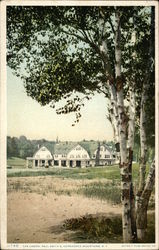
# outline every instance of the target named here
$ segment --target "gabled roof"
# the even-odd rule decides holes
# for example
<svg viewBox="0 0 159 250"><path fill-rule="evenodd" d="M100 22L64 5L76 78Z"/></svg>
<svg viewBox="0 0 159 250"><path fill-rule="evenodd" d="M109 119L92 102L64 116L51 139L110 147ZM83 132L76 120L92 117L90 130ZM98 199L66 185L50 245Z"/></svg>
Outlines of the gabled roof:
<svg viewBox="0 0 159 250"><path fill-rule="evenodd" d="M110 152L112 152L112 151L109 146L108 148L108 145L104 144L100 145L105 147L104 148Z"/></svg>
<svg viewBox="0 0 159 250"><path fill-rule="evenodd" d="M98 146L98 142L94 141L81 141L79 144L87 151L90 157L92 157L94 153L94 152L97 148Z"/></svg>
<svg viewBox="0 0 159 250"><path fill-rule="evenodd" d="M83 142L61 142L55 145L53 154L67 154L77 146L80 145L82 147L88 152L89 156L91 156L91 151L92 153L93 154L96 148L97 144L98 143L93 143L92 145L88 145L88 143L86 143L82 141Z"/></svg>
<svg viewBox="0 0 159 250"><path fill-rule="evenodd" d="M53 154L68 154L77 144L77 142L61 142L59 143L54 146L54 150Z"/></svg>
<svg viewBox="0 0 159 250"><path fill-rule="evenodd" d="M95 151L98 147L98 142L96 141L86 141L74 142L71 141L67 142L60 142L54 145L54 147L50 151L47 147L43 146L47 149L53 154L66 154L66 155L73 149L78 145L79 145L85 149L88 153L90 157L92 157ZM100 143L100 146L104 146L107 150L113 153L115 152L109 147L109 146L104 143ZM34 155L36 154L38 150L37 150Z"/></svg>
<svg viewBox="0 0 159 250"><path fill-rule="evenodd" d="M52 154L51 153L45 146L43 146L39 148L35 154L34 152L33 158L37 158L41 159L46 158L51 159L52 158Z"/></svg>

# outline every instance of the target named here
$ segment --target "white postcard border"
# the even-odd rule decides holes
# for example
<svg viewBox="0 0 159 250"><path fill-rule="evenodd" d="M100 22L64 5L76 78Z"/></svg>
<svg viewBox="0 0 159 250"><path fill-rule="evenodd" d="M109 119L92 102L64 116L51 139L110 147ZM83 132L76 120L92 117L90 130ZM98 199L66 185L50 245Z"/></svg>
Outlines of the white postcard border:
<svg viewBox="0 0 159 250"><path fill-rule="evenodd" d="M2 0L0 4L1 4L1 13L0 17L1 31L0 35L1 37L1 48L0 53L1 57L0 66L1 64L0 101L0 184L0 206L0 214L1 228L0 226L1 239L0 243L1 243L0 249L147 249L159 249L159 227L158 223L156 223L156 243L152 244L133 244L135 243L129 244L84 244L72 243L62 244L58 243L48 244L44 243L40 244L19 244L17 243L7 244L7 190L6 185L7 181L6 174L6 146L7 124L7 101L6 94L7 92L6 65L6 7L13 5L40 6L44 5L51 6L57 5L61 6L65 5L70 6L76 6L80 5L89 6L93 5L96 6L100 5L103 6L143 6L155 6L155 54L155 65L156 69L155 73L156 83L156 89L155 95L156 101L155 120L156 118L155 128L156 132L155 141L156 146L155 150L156 156L156 166L159 166L159 161L158 157L159 153L159 90L158 82L159 84L159 54L158 50L159 42L158 38L159 36L158 22L159 22L158 18L159 8L158 1L110 1L112 0L104 1L82 1L75 0L73 1L67 0L51 1L39 0L35 1L29 0ZM156 175L155 184L156 188L155 201L156 199L155 208L156 221L159 222L159 179L159 171L156 171Z"/></svg>

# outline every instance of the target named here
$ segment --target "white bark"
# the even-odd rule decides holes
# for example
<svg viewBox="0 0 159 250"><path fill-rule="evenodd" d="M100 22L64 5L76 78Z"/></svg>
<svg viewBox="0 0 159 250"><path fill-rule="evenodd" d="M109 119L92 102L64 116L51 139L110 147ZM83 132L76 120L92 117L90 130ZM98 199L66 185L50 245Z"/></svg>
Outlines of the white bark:
<svg viewBox="0 0 159 250"><path fill-rule="evenodd" d="M115 56L116 64L115 69L117 85L117 101L118 115L118 119L119 137L120 144L121 160L121 164L126 163L127 159L126 140L126 130L124 104L123 89L122 82L120 82L121 78L121 57L120 40L121 36L120 32L120 18L118 12L116 15L116 21L117 25L116 29L115 46Z"/></svg>
<svg viewBox="0 0 159 250"><path fill-rule="evenodd" d="M153 189L154 184L155 180L155 159L154 159L151 165L148 176L147 175L146 183L143 194L141 195L144 196L147 191L152 191Z"/></svg>
<svg viewBox="0 0 159 250"><path fill-rule="evenodd" d="M106 78L107 76L110 80L108 81L108 85L110 96L111 107L110 114L111 120L113 127L114 131L114 135L115 143L118 143L119 141L119 135L118 122L118 118L117 101L117 95L115 87L115 82L112 75L111 68L108 58L107 53L108 53L107 44L106 40L103 40L100 46L100 52L103 59L103 62L105 70Z"/></svg>
<svg viewBox="0 0 159 250"><path fill-rule="evenodd" d="M131 221L132 235L133 239L135 239L137 238L136 221L136 215L135 202L135 198L133 185L132 176L132 168L133 154L134 142L135 124L135 96L134 83L131 82L130 86L131 86L129 90L130 92L129 112L128 133L128 153L129 165L129 169L130 185L131 185L130 189L130 193L131 213Z"/></svg>
<svg viewBox="0 0 159 250"><path fill-rule="evenodd" d="M123 239L124 243L131 242L132 231L131 230L131 214L130 209L131 211L130 196L130 182L128 165L127 158L127 150L126 133L126 129L127 121L125 112L124 107L123 86L123 83L121 77L121 51L120 44L121 34L120 19L120 15L117 11L116 13L116 26L115 47L115 57L116 61L115 70L116 74L117 92L117 101L118 115L119 137L120 148L121 162L121 173L122 179L121 183L122 195L122 212L123 234Z"/></svg>
<svg viewBox="0 0 159 250"><path fill-rule="evenodd" d="M129 111L129 116L128 131L128 148L132 148L130 149L133 150L134 144L134 139L135 123L135 96L134 85L130 90L130 96Z"/></svg>
<svg viewBox="0 0 159 250"><path fill-rule="evenodd" d="M147 226L147 210L149 201L153 188L155 180L155 160L154 160L151 165L148 176L147 177L146 184L142 193L142 194L139 199L137 205L137 231L138 239L142 240L144 239Z"/></svg>
<svg viewBox="0 0 159 250"><path fill-rule="evenodd" d="M114 129L114 138L115 144L118 143L119 143L119 136L118 121L118 117L117 102L117 96L116 91L114 85L109 83L109 89L111 96L111 117Z"/></svg>
<svg viewBox="0 0 159 250"><path fill-rule="evenodd" d="M146 121L146 115L145 108L147 97L147 86L146 82L143 87L141 102L140 117L140 141L141 151L140 168L140 173L139 188L139 192L142 192L144 188L145 183L145 179L146 163L147 144L146 141L146 133L145 129Z"/></svg>
<svg viewBox="0 0 159 250"><path fill-rule="evenodd" d="M154 25L154 7L151 7L151 37L149 47L149 59L147 62L147 66L145 70L145 78L143 82L143 87L141 100L140 119L140 135L141 153L140 172L139 185L139 189L136 198L137 220L137 228L138 236L139 240L144 238L147 226L147 211L149 199L153 188L155 176L155 160L152 164L147 178L146 185L145 183L146 161L147 148L146 137L146 131L145 127L146 123L146 111L145 111L148 92L149 83L150 77L150 73L153 67L153 47Z"/></svg>

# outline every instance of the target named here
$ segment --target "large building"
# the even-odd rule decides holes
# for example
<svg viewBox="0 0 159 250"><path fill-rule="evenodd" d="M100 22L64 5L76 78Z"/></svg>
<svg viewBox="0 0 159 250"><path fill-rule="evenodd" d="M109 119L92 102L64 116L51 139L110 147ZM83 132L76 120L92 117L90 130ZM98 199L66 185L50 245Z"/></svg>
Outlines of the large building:
<svg viewBox="0 0 159 250"><path fill-rule="evenodd" d="M92 144L92 146L90 147L83 145L79 143L78 144L73 142L60 142L62 143L57 143L54 148L53 152L51 152L46 148L48 147L43 146L32 156L34 157L27 157L27 167L73 167L71 168L78 167L82 167L97 166L111 165L115 163L116 163L116 153L111 150L107 145L100 145L96 143Z"/></svg>
<svg viewBox="0 0 159 250"><path fill-rule="evenodd" d="M33 156L34 157L27 157L27 164L28 168L29 166L36 167L42 167L53 166L53 157L51 153L46 147L42 146Z"/></svg>

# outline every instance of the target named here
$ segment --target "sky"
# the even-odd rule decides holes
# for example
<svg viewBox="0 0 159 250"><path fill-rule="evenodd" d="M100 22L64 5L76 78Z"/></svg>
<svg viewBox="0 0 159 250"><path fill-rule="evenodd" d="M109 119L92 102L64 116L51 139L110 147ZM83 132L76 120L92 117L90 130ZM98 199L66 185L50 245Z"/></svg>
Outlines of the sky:
<svg viewBox="0 0 159 250"><path fill-rule="evenodd" d="M106 140L108 141L113 139L113 133L112 128L110 122L106 119L107 109L107 102L105 96L97 93L92 100L87 101L85 105L81 111L82 116L78 124L72 127L72 123L74 122L75 118L75 114L65 114L57 115L55 109L51 108L48 106L42 106L36 101L26 95L22 80L13 75L11 69L7 67L7 135L13 137L13 136L18 137L22 135L26 136L29 139L41 139L54 140L58 137L60 141L79 141L84 139L89 140Z"/></svg>

